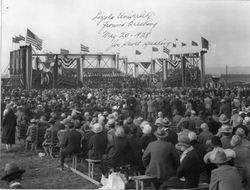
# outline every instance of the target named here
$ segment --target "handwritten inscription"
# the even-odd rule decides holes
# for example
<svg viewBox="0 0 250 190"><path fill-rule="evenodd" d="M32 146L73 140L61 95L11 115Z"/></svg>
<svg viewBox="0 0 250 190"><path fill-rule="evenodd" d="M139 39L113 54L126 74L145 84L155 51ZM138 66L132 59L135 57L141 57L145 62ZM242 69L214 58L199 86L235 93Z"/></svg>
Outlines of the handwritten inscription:
<svg viewBox="0 0 250 190"><path fill-rule="evenodd" d="M106 39L111 42L111 43L107 49L108 50L112 48L135 47L140 46L144 48L151 46L164 45L168 42L164 39L159 41L155 41L149 38L158 24L155 20L155 14L150 11L146 11L139 13L130 12L132 13L123 12L119 12L118 14L111 13L105 14L100 10L91 20L95 23L98 28L98 33L102 38Z"/></svg>

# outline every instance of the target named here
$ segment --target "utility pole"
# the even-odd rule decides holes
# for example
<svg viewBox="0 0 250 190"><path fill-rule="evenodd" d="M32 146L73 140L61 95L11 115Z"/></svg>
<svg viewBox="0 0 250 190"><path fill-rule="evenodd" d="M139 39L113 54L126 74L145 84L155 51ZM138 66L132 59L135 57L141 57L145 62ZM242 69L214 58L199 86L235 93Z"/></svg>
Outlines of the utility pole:
<svg viewBox="0 0 250 190"><path fill-rule="evenodd" d="M0 42L0 65L2 66L3 65L2 60L2 42L3 44L2 38L2 34L3 20L3 0L1 0L1 27ZM2 71L2 67L0 70Z"/></svg>
<svg viewBox="0 0 250 190"><path fill-rule="evenodd" d="M228 87L228 67L226 63L226 87Z"/></svg>

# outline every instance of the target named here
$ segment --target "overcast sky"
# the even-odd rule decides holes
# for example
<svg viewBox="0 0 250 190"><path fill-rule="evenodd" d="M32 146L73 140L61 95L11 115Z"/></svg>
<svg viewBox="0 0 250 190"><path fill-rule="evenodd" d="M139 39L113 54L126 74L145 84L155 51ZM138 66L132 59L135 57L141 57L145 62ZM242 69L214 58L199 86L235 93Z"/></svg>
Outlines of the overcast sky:
<svg viewBox="0 0 250 190"><path fill-rule="evenodd" d="M163 57L162 46L158 46L159 52L152 54L152 47L143 48L142 46L134 47L112 48L107 51L107 48L111 45L111 41L103 37L97 32L101 29L97 24L96 20L92 20L100 11L105 15L113 14L114 16L122 12L129 14L138 13L138 14L150 12L151 16L151 21L158 24L150 31L148 27L118 28L107 30L112 33L118 35L125 31L134 34L137 32L151 32L147 40L154 41L159 41L163 40L171 42L176 42L178 46L182 42L189 44L182 49L180 47L174 50L170 48L171 51L191 51L191 39L200 44L200 37L202 36L209 40L213 47L206 55L206 67L213 66L218 66L223 67L227 64L230 66L249 66L250 54L250 2L246 1L184 1L179 0L175 1L157 0L69 0L3 0L3 32L2 71L9 62L9 52L14 49L17 49L18 45L12 45L12 37L20 34L26 37L26 30L28 28L43 40L43 51L50 52L59 53L60 48L67 49L72 53L80 53L80 43L89 47L91 52L95 53L97 52L110 53L119 52L121 56L127 56L129 61L147 61L152 57ZM135 51L137 49L143 53L135 58ZM200 47L194 47L192 51L198 50ZM174 40L178 38L177 42Z"/></svg>

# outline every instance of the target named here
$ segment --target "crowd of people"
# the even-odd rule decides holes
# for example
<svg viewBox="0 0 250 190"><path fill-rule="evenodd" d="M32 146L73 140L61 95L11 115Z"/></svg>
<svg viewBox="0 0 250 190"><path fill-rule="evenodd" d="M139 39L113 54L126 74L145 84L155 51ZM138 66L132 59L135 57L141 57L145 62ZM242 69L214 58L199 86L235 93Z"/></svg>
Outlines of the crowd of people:
<svg viewBox="0 0 250 190"><path fill-rule="evenodd" d="M2 92L1 106L2 128L2 143L6 143L6 152L12 151L12 146L15 142L15 135L19 139L24 139L27 143L32 143L32 130L44 129L43 139L40 144L47 156L53 156L51 150L51 136L56 133L57 144L60 149L60 170L64 170L64 159L69 155L80 153L86 158L102 161L101 170L103 175L107 175L111 169L115 169L129 164L134 170L156 178L151 184L153 189L166 189L170 187L179 188L188 188L197 187L200 182L208 182L210 190L231 190L250 189L250 89L244 88L224 89L180 88L149 89L88 88L64 89L34 90L28 91L17 89Z"/></svg>

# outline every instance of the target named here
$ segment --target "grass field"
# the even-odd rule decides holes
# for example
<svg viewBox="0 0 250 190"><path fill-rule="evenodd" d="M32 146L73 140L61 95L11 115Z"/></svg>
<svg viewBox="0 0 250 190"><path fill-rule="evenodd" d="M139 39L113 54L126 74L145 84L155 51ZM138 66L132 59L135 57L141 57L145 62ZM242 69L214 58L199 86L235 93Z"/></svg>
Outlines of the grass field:
<svg viewBox="0 0 250 190"><path fill-rule="evenodd" d="M24 152L24 147L20 144L14 146L14 152L10 153L6 153L5 146L1 143L0 167L0 177L4 176L4 168L5 164L12 161L17 163L19 167L26 170L23 176L22 184L25 189L94 189L98 188L97 186L88 181L67 169L65 171L61 171L56 169L59 164L57 157L53 159L45 157L41 158L35 153L30 151L28 152ZM5 181L0 181L0 189L8 188L8 187ZM86 166L83 167L87 170ZM69 159L68 162L72 162Z"/></svg>

